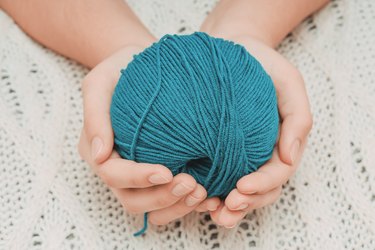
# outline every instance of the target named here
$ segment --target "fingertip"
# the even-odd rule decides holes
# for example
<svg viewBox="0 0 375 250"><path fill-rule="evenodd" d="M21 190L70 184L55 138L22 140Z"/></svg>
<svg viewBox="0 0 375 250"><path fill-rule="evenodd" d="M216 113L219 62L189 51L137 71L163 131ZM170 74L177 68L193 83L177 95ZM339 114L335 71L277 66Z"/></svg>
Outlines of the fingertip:
<svg viewBox="0 0 375 250"><path fill-rule="evenodd" d="M285 163L289 165L295 164L300 154L302 142L306 141L306 139L312 127L312 115L305 115L306 112L299 115L299 116L295 115L291 115L286 117L282 123L280 139L279 144L279 155L281 160Z"/></svg>
<svg viewBox="0 0 375 250"><path fill-rule="evenodd" d="M156 172L164 177L169 182L173 180L173 175L171 170L163 165L159 164L155 164L151 167L155 168Z"/></svg>
<svg viewBox="0 0 375 250"><path fill-rule="evenodd" d="M198 207L194 209L198 212L202 212L211 211L211 212L217 210L220 204L221 200L217 197L210 197L212 198L208 198L205 200L200 204L199 203Z"/></svg>
<svg viewBox="0 0 375 250"><path fill-rule="evenodd" d="M194 193L196 193L197 197L198 197L202 200L206 199L207 197L207 192L205 188L200 184L197 183L196 189L195 189Z"/></svg>
<svg viewBox="0 0 375 250"><path fill-rule="evenodd" d="M194 190L185 198L185 204L190 207L195 206L196 206L200 203L207 197L207 193L203 186L202 187L199 183Z"/></svg>
<svg viewBox="0 0 375 250"><path fill-rule="evenodd" d="M237 183L236 186L238 190L239 191L244 194L254 194L258 191L257 189L257 185L256 185L259 175L260 175L259 172L254 172L250 174L241 178Z"/></svg>
<svg viewBox="0 0 375 250"><path fill-rule="evenodd" d="M193 188L191 189L195 189L197 185L195 178L188 174L184 173L180 173L174 177L176 181L177 182L181 182L185 184L187 186Z"/></svg>
<svg viewBox="0 0 375 250"><path fill-rule="evenodd" d="M97 165L102 163L109 158L113 149L113 140L111 139L103 140L102 137L96 136L95 135L91 141L91 156L94 161Z"/></svg>
<svg viewBox="0 0 375 250"><path fill-rule="evenodd" d="M99 79L100 75L93 79L90 73L83 85L83 97L84 119L83 124L86 136L87 136L87 142L90 146L90 152L92 161L99 165L109 158L113 150L114 142L114 137L111 122L110 115L111 91L112 87L108 84L104 84Z"/></svg>
<svg viewBox="0 0 375 250"><path fill-rule="evenodd" d="M285 164L292 165L292 160L290 152L291 152L287 144L286 146L285 143L281 144L281 141L278 148L280 158Z"/></svg>
<svg viewBox="0 0 375 250"><path fill-rule="evenodd" d="M212 197L214 198L210 198L207 203L207 210L212 211L213 211L217 210L220 205L221 201L218 197Z"/></svg>
<svg viewBox="0 0 375 250"><path fill-rule="evenodd" d="M172 171L164 166L160 164L140 163L133 161L129 160L125 160L127 161L131 168L133 167L137 168L140 172L138 173L142 173L144 177L141 178L146 178L148 182L152 185L158 185L170 183L173 179Z"/></svg>
<svg viewBox="0 0 375 250"><path fill-rule="evenodd" d="M233 189L229 194L227 197L224 202L226 206L230 210L237 210L240 205L244 202L243 196L241 195L237 189Z"/></svg>
<svg viewBox="0 0 375 250"><path fill-rule="evenodd" d="M300 153L301 145L301 140L297 138L296 139L292 139L288 140L291 142L287 142L280 144L279 151L280 160L286 164L291 166L295 164L297 160Z"/></svg>
<svg viewBox="0 0 375 250"><path fill-rule="evenodd" d="M211 217L211 218L216 224L220 226L222 225L219 219L220 214L224 206L225 206L223 202L221 202L219 206L218 206L216 210L212 211L209 211L209 213Z"/></svg>
<svg viewBox="0 0 375 250"><path fill-rule="evenodd" d="M226 206L224 206L219 215L218 220L219 221L221 225L225 226L227 228L233 228L245 212L243 211L233 211L229 210Z"/></svg>

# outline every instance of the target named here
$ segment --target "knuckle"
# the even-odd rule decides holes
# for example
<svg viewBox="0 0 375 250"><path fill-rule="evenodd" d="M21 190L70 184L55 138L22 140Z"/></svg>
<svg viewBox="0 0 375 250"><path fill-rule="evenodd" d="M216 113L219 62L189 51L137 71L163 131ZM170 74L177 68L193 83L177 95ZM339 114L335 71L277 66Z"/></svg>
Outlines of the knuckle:
<svg viewBox="0 0 375 250"><path fill-rule="evenodd" d="M182 182L190 187L195 188L197 184L196 180L190 175L185 173L181 173L177 175L176 175L175 179L179 181L183 181Z"/></svg>
<svg viewBox="0 0 375 250"><path fill-rule="evenodd" d="M127 160L126 162L127 168L132 169L136 169L140 167L139 163L136 162L131 160Z"/></svg>
<svg viewBox="0 0 375 250"><path fill-rule="evenodd" d="M260 175L261 181L260 189L258 193L262 194L266 192L274 186L274 181L271 174L269 172L263 171L259 171Z"/></svg>
<svg viewBox="0 0 375 250"><path fill-rule="evenodd" d="M115 184L113 179L106 169L105 170L105 166L102 166L98 169L97 174L107 186L114 187L114 183Z"/></svg>
<svg viewBox="0 0 375 250"><path fill-rule="evenodd" d="M309 111L309 114L304 117L303 122L302 124L306 131L310 131L312 129L313 123L313 117L311 113Z"/></svg>
<svg viewBox="0 0 375 250"><path fill-rule="evenodd" d="M249 198L246 200L246 204L248 205L247 209L250 209L248 208L253 209L255 207L256 207L257 204L256 199L253 199Z"/></svg>
<svg viewBox="0 0 375 250"><path fill-rule="evenodd" d="M143 187L144 185L144 184L143 180L138 177L134 177L128 180L128 182L129 186L134 187Z"/></svg>
<svg viewBox="0 0 375 250"><path fill-rule="evenodd" d="M168 196L162 196L155 200L155 205L159 208L164 208L168 206L173 202L171 198Z"/></svg>

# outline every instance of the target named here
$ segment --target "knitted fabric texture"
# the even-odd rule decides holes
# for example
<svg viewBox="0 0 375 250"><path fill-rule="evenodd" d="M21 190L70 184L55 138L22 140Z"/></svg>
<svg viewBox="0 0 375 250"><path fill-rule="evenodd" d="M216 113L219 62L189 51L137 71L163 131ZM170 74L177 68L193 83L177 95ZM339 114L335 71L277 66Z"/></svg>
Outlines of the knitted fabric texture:
<svg viewBox="0 0 375 250"><path fill-rule="evenodd" d="M89 70L41 46L24 33L10 17L0 9L0 250L48 250L52 249L101 250L191 250L315 250L319 249L340 250L347 249L364 250L375 249L375 55L375 0L332 0L326 7L303 22L284 40L277 50L297 67L303 76L314 119L314 124L300 166L285 185L279 199L272 204L249 212L235 228L229 229L216 225L211 219L209 213L193 212L164 226L149 225L148 235L140 239L131 235L144 224L142 216L128 213L109 189L86 162L80 159L76 147L81 133L83 112L81 82ZM219 1L205 0L128 0L129 5L157 38L167 33L179 33L190 34L199 28L205 17Z"/></svg>
<svg viewBox="0 0 375 250"><path fill-rule="evenodd" d="M111 110L111 116L116 149L122 157L140 162L163 164L171 170L173 175L184 172L191 175L206 188L209 197L218 196L222 198L226 197L241 177L254 171L268 160L271 156L278 133L278 115L276 93L271 79L256 60L241 46L232 42L212 37L202 32L197 32L190 35L167 35L138 55L133 60L122 73L113 95Z"/></svg>

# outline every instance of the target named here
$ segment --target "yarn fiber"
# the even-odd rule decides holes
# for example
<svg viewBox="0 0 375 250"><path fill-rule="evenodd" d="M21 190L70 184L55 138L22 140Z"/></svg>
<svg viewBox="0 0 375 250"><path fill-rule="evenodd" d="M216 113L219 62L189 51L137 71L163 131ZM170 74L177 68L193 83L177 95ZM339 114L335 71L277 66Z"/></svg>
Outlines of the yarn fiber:
<svg viewBox="0 0 375 250"><path fill-rule="evenodd" d="M193 212L164 226L149 225L151 230L143 238L133 238L132 234L143 225L143 216L126 212L108 187L78 155L77 146L82 127L83 108L81 85L82 80L87 73L87 69L41 46L25 34L7 14L0 10L0 235L0 249L37 250L43 249L78 250L88 249L93 250L118 249L125 250L165 250L169 249L206 250L293 250L342 249L375 250L375 71L375 0L335 0L329 2L323 10L309 17L278 46L278 51L296 66L303 76L314 119L314 125L297 171L284 186L280 198L272 205L249 212L236 227L230 230L216 224L206 213ZM166 31L190 33L200 27L203 20L216 4L217 0L189 0L185 1L167 0L126 0L154 36L162 36Z"/></svg>
<svg viewBox="0 0 375 250"><path fill-rule="evenodd" d="M278 131L279 120L275 90L272 81L257 60L248 53L244 47L227 40L212 37L202 32L196 32L190 35L166 35L157 42L134 57L126 69L121 70L121 76L113 94L111 109L111 117L114 134L115 148L121 157L139 162L156 163L162 164L170 169L173 175L180 173L189 173L207 190L207 197L219 196L223 200L235 186L237 181L243 176L256 170L271 157ZM144 227L133 236L142 235L147 228L147 213L144 213Z"/></svg>
<svg viewBox="0 0 375 250"><path fill-rule="evenodd" d="M235 186L237 181L243 176L255 171L270 158L277 138L279 121L276 95L273 82L257 60L242 46L220 38L215 38L201 32L196 32L190 35L167 35L134 57L127 67L121 71L121 76L115 89L110 110L114 136L115 148L121 157L139 162L158 163L168 167L174 175L181 173L187 173L193 176L207 191L209 197L217 196L224 199Z"/></svg>

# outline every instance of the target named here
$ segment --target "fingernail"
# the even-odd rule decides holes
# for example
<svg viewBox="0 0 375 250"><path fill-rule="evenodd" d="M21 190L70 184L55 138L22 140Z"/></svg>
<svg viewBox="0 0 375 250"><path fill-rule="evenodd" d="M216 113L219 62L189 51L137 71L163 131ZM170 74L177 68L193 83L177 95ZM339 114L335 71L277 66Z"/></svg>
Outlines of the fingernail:
<svg viewBox="0 0 375 250"><path fill-rule="evenodd" d="M199 201L200 200L190 195L185 199L185 203L186 205L191 207L192 206L196 205Z"/></svg>
<svg viewBox="0 0 375 250"><path fill-rule="evenodd" d="M246 204L241 204L240 206L235 209L236 210L242 210L248 207L250 205Z"/></svg>
<svg viewBox="0 0 375 250"><path fill-rule="evenodd" d="M234 228L234 227L238 224L236 224L229 226L224 226L228 229Z"/></svg>
<svg viewBox="0 0 375 250"><path fill-rule="evenodd" d="M97 157L101 151L103 147L103 143L101 139L98 137L94 137L91 144L91 155L94 160L96 160Z"/></svg>
<svg viewBox="0 0 375 250"><path fill-rule="evenodd" d="M208 204L207 207L208 210L211 211L215 211L218 207L218 205L216 205Z"/></svg>
<svg viewBox="0 0 375 250"><path fill-rule="evenodd" d="M297 158L300 146L300 140L297 139L297 141L296 139L292 145L291 150L291 156L292 164L294 164L296 159Z"/></svg>
<svg viewBox="0 0 375 250"><path fill-rule="evenodd" d="M183 196L187 194L192 191L192 188L188 186L183 183L179 183L181 184L177 184L172 190L172 194L176 196Z"/></svg>
<svg viewBox="0 0 375 250"><path fill-rule="evenodd" d="M153 175L152 175L148 178L149 182L153 183L154 184L164 184L169 182L169 180L165 177L159 174L155 174Z"/></svg>

